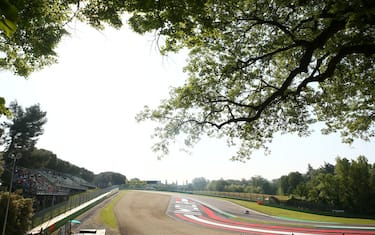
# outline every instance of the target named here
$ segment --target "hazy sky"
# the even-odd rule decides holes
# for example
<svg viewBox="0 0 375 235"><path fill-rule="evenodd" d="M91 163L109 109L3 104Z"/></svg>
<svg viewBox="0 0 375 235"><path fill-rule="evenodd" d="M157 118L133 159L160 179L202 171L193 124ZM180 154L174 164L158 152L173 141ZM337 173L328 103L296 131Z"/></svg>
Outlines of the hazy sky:
<svg viewBox="0 0 375 235"><path fill-rule="evenodd" d="M375 161L375 143L358 141L351 146L342 144L339 135L323 136L318 129L309 138L300 138L293 135L277 136L270 146L271 154L265 157L262 151L255 153L247 163L233 162L228 160L237 149L226 147L225 140L205 139L195 147L190 155L178 150L181 146L175 146L170 155L159 161L151 149L154 123L137 123L134 118L144 105L155 107L161 99L168 98L169 87L182 84L187 75L181 72L186 60L186 54L172 55L163 58L157 51L153 35L137 35L124 26L121 30L108 29L100 32L77 23L70 29L72 33L70 37L65 37L58 47L59 63L35 73L28 79L17 77L8 72L0 71L0 95L6 98L7 103L16 100L24 107L39 103L42 109L47 112L48 122L45 126L45 133L40 139L36 147L47 149L55 153L60 158L97 173L105 171L117 171L131 178L135 177L145 180L178 181L180 184L195 177L205 177L209 179L240 179L260 175L268 179L277 178L292 171L306 172L308 163L317 168L326 162L333 163L337 156L353 159L360 155L365 155L371 163Z"/></svg>

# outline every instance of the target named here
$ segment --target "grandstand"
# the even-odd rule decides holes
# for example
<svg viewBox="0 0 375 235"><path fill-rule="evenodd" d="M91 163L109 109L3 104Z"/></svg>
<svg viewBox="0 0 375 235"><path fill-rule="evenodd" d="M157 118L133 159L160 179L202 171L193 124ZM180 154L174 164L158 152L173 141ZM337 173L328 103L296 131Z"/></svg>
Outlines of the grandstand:
<svg viewBox="0 0 375 235"><path fill-rule="evenodd" d="M90 189L94 189L97 187L94 184L90 183L83 179L79 177L75 176L71 176L71 177L73 180L74 181L82 186L84 186Z"/></svg>
<svg viewBox="0 0 375 235"><path fill-rule="evenodd" d="M81 185L73 180L71 177L66 174L64 174L49 170L40 170L39 172L44 176L53 184L57 187L60 188L68 189L68 190L73 192L77 190L78 191L84 191L88 189L88 187Z"/></svg>
<svg viewBox="0 0 375 235"><path fill-rule="evenodd" d="M26 197L34 198L34 209L37 211L65 200L71 195L96 188L94 185L79 177L57 172L49 169L32 169L20 167L17 167L15 171L14 179L13 183L16 189L22 189L23 195Z"/></svg>

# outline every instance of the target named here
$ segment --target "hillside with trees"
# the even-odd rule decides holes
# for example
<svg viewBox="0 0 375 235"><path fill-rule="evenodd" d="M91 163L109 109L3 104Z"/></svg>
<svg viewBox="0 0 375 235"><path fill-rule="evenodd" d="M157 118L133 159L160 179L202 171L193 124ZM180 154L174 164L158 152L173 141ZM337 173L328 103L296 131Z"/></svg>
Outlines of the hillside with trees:
<svg viewBox="0 0 375 235"><path fill-rule="evenodd" d="M23 167L35 169L50 169L55 171L81 177L83 179L89 182L93 182L95 174L93 172L86 169L82 167L79 167L67 161L60 159L52 152L48 150L35 148L30 155L22 158L18 161L17 165Z"/></svg>

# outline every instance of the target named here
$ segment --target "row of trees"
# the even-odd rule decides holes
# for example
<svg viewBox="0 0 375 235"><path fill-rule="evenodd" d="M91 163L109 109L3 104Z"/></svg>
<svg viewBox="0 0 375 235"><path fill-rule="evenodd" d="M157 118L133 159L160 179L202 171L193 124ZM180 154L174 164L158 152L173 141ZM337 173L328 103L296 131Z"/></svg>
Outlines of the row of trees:
<svg viewBox="0 0 375 235"><path fill-rule="evenodd" d="M375 163L370 164L365 157L360 156L355 160L349 160L345 158L337 158L335 166L327 162L316 170L309 165L306 173L292 172L277 179L270 181L260 176L255 176L248 180L225 180L223 179L210 181L202 177L195 178L187 188L193 190L206 190L224 192L241 192L256 193L274 195L285 195L299 199L290 202L290 205L306 207L313 209L343 209L349 212L365 214L371 214L375 213L375 183Z"/></svg>
<svg viewBox="0 0 375 235"><path fill-rule="evenodd" d="M222 179L209 181L202 177L197 178L193 179L191 185L188 186L193 190L198 190L200 191L204 190L224 192L240 192L257 193L274 195L277 191L277 184L273 181L271 182L261 176L254 176L248 180L244 179L240 180L226 180Z"/></svg>
<svg viewBox="0 0 375 235"><path fill-rule="evenodd" d="M375 198L375 163L371 165L365 157L360 156L355 160L349 160L345 158L337 158L334 166L327 164L322 168L315 170L309 167L308 172L302 175L290 175L281 177L280 183L281 189L298 196L309 202L311 202L325 206L329 208L344 209L351 212L358 213L375 214L375 201L372 199Z"/></svg>

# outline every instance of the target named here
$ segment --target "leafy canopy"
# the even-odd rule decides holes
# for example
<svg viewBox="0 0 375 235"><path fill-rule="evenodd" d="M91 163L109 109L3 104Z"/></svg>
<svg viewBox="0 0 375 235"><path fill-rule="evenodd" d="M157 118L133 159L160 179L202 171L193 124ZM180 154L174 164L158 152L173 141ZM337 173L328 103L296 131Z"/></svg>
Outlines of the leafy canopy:
<svg viewBox="0 0 375 235"><path fill-rule="evenodd" d="M129 23L137 33L156 31L164 53L177 51L183 48L190 48L190 59L185 69L189 76L184 86L172 89L170 98L164 101L155 109L147 108L138 116L139 120L149 119L158 121L161 125L155 130L155 136L160 140L155 146L155 150L168 153L168 146L182 133L188 145L196 143L202 135L217 136L227 136L229 144L234 144L235 140L241 140L241 147L234 159L246 159L252 150L266 147L276 132L294 132L300 135L309 135L309 125L319 120L326 123L325 133L340 131L345 142L352 142L354 138L368 139L374 135L373 123L375 115L374 98L375 5L373 0L330 0L324 1L310 0L243 0L239 1L185 0L49 0L20 0L14 1L0 0L0 69L12 71L16 74L27 77L31 72L57 62L56 45L68 31L67 24L73 19L78 19L100 29L106 24L116 27L122 26L121 16L125 11L130 13ZM8 111L0 98L0 116Z"/></svg>
<svg viewBox="0 0 375 235"><path fill-rule="evenodd" d="M302 0L282 1L284 0L200 1L181 0L177 1L140 1L134 0L129 2L133 13L129 21L135 31L142 33L155 30L160 37L162 52L177 51L183 47L190 48L189 62L185 69L189 77L184 85L171 90L169 99L163 100L158 108L152 109L147 107L136 117L140 121L149 119L161 123L155 130L156 143L153 148L163 155L168 153L168 147L176 140L177 136L183 136L188 146L197 142L202 135L226 137L229 144L234 144L240 139L241 146L233 159L244 160L250 156L252 150L262 148L267 149L267 143L271 142L275 133L298 133L301 137L309 134L311 124L320 121L326 124L323 133L340 131L344 141L350 143L356 138L368 139L374 136L375 104L375 65L375 2L366 0L353 1L349 0L306 1Z"/></svg>

